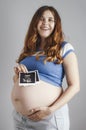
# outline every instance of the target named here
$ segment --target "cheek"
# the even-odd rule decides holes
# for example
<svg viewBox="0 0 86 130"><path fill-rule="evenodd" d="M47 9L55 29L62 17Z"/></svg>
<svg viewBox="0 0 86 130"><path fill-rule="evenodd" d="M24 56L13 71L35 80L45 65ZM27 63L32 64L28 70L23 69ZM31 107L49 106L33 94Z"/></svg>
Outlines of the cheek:
<svg viewBox="0 0 86 130"><path fill-rule="evenodd" d="M55 23L52 24L53 30L55 27Z"/></svg>
<svg viewBox="0 0 86 130"><path fill-rule="evenodd" d="M42 24L41 20L40 22L39 20L37 27L40 27Z"/></svg>
<svg viewBox="0 0 86 130"><path fill-rule="evenodd" d="M37 30L39 30L41 25L40 21L37 26Z"/></svg>
<svg viewBox="0 0 86 130"><path fill-rule="evenodd" d="M52 27L52 32L54 30L55 26L55 24L54 24L50 27Z"/></svg>

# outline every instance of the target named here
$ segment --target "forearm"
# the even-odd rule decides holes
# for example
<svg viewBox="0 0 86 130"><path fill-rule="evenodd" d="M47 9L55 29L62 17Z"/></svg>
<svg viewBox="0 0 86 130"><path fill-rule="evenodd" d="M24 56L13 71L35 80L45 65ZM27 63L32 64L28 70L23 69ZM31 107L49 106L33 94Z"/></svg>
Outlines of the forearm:
<svg viewBox="0 0 86 130"><path fill-rule="evenodd" d="M67 88L59 98L60 99L57 99L55 103L51 106L50 107L51 110L54 111L58 109L70 101L74 96L74 94L75 96L78 91L79 91L79 87L77 87L77 88L73 86L74 87L71 86Z"/></svg>

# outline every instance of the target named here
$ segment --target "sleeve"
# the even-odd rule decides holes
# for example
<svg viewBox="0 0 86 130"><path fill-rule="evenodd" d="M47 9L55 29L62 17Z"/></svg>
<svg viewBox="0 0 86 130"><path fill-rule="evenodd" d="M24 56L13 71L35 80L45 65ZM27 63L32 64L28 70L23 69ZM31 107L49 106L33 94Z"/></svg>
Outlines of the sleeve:
<svg viewBox="0 0 86 130"><path fill-rule="evenodd" d="M74 48L71 44L67 42L68 43L66 43L62 46L61 53L62 58L64 58L71 52L75 52Z"/></svg>

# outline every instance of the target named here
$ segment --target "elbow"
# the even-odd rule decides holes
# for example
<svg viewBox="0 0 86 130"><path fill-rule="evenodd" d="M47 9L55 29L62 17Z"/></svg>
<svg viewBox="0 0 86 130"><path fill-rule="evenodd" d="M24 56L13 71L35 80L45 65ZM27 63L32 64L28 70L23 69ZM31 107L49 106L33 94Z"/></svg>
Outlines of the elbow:
<svg viewBox="0 0 86 130"><path fill-rule="evenodd" d="M79 86L76 90L76 93L79 93L80 92L80 88Z"/></svg>
<svg viewBox="0 0 86 130"><path fill-rule="evenodd" d="M75 95L80 92L80 85L78 84L72 84L71 87L71 92Z"/></svg>
<svg viewBox="0 0 86 130"><path fill-rule="evenodd" d="M77 83L77 88L76 86L77 91L76 89L77 93L80 92L80 83L81 82Z"/></svg>
<svg viewBox="0 0 86 130"><path fill-rule="evenodd" d="M80 85L78 85L74 87L75 94L79 93L80 91Z"/></svg>

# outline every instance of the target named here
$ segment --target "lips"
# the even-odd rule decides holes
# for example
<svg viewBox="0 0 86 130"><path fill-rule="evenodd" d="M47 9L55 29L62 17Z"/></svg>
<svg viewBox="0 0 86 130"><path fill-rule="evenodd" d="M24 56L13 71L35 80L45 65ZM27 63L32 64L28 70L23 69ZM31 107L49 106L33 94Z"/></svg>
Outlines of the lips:
<svg viewBox="0 0 86 130"><path fill-rule="evenodd" d="M45 30L46 31L51 29L47 27L41 27L40 26L41 30Z"/></svg>

